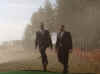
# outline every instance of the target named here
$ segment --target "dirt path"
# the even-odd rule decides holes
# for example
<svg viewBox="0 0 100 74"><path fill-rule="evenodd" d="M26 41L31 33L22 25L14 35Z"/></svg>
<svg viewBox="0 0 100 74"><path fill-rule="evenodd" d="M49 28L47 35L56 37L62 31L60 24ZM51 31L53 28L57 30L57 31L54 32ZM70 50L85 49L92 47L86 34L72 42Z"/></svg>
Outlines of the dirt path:
<svg viewBox="0 0 100 74"><path fill-rule="evenodd" d="M20 70L42 70L41 59L40 55L38 51L26 51L23 49L10 49L2 50L1 48L0 53L0 71L5 71ZM89 59L92 54L92 52L90 56L90 54L90 52L88 57L81 55L80 56L80 51L78 50L74 50L72 54L70 54L69 65L69 70L72 72L90 72L94 73L95 72L100 73L99 69L100 69L98 66L100 65L99 63L94 63L94 62L89 61ZM50 71L56 71L61 72L62 70L62 65L58 62L56 57L57 57L54 51L48 50L47 51L48 58L49 62L48 69ZM96 62L96 59L95 61ZM97 61L98 62L98 59Z"/></svg>

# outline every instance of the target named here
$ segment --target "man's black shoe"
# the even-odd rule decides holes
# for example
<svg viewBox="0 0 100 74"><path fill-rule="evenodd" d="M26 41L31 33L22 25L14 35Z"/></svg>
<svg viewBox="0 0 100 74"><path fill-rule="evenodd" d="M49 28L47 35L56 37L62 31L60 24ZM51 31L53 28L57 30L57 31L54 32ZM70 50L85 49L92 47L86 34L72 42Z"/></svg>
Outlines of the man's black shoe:
<svg viewBox="0 0 100 74"><path fill-rule="evenodd" d="M43 71L45 71L46 73L47 69L47 65L43 65Z"/></svg>
<svg viewBox="0 0 100 74"><path fill-rule="evenodd" d="M68 74L68 70L64 70L62 74Z"/></svg>

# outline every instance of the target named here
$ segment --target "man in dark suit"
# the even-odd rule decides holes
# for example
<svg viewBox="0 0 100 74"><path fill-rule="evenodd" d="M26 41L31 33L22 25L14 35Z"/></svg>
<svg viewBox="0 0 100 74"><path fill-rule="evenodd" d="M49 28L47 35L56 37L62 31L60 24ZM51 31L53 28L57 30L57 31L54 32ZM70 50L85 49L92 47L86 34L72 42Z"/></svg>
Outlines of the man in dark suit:
<svg viewBox="0 0 100 74"><path fill-rule="evenodd" d="M64 25L61 25L60 30L60 31L57 36L56 47L57 52L58 60L61 64L63 64L64 69L63 72L64 73L68 72L68 62L69 52L73 51L72 50L72 38L70 32L66 32L64 29Z"/></svg>
<svg viewBox="0 0 100 74"><path fill-rule="evenodd" d="M36 32L36 39L35 44L36 48L39 47L39 50L41 55L43 67L43 70L46 71L47 69L48 61L46 53L46 48L48 48L50 46L52 50L52 43L51 38L49 32L49 31L44 28L44 24L42 23L41 22L40 29L40 30Z"/></svg>

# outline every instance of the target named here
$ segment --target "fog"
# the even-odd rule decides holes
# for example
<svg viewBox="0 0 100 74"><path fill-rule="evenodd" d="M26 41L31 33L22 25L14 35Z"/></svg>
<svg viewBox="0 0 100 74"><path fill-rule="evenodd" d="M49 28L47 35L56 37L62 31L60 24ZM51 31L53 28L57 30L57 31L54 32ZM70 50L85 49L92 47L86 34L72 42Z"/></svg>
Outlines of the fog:
<svg viewBox="0 0 100 74"><path fill-rule="evenodd" d="M51 37L53 45L53 50L51 51L49 47L46 52L49 60L49 64L48 69L52 71L58 71L62 70L60 64L58 63L55 51L55 45L57 37L57 32L59 32L59 26L61 25L65 25L65 30L69 32L71 32L73 44L73 51L71 55L70 56L70 61L69 59L70 65L70 70L74 72L79 72L84 70L85 72L96 72L94 71L98 68L99 71L99 67L96 66L99 64L94 64L92 60L91 64L90 64L91 58L97 63L99 58L98 57L99 51L100 46L100 1L98 0L13 0L0 0L0 26L0 71L17 70L27 69L37 70L41 69L40 53L39 52L38 47L36 51L35 46L36 33L40 28L40 23L43 22L45 26L45 28L49 30L50 32ZM93 67L93 71L89 68ZM97 52L98 52L98 54L96 54ZM95 59L96 56L96 61Z"/></svg>

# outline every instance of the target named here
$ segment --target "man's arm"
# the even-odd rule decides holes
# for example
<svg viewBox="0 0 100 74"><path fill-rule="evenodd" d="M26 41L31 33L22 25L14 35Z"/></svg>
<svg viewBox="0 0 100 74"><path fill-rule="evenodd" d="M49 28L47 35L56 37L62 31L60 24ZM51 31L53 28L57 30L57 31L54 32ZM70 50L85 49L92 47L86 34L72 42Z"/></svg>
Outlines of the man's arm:
<svg viewBox="0 0 100 74"><path fill-rule="evenodd" d="M57 33L57 38L55 48L56 52L57 51L59 46L59 40L58 35Z"/></svg>
<svg viewBox="0 0 100 74"><path fill-rule="evenodd" d="M50 33L48 30L48 36L49 42L51 49L53 47L51 38Z"/></svg>
<svg viewBox="0 0 100 74"><path fill-rule="evenodd" d="M69 34L69 38L70 42L69 40L70 44L69 43L70 47L69 51L72 52L72 47L73 49L72 42L72 37L70 31Z"/></svg>
<svg viewBox="0 0 100 74"><path fill-rule="evenodd" d="M35 43L35 48L37 48L38 44L38 40L39 40L38 36L38 32L36 32L36 36Z"/></svg>

